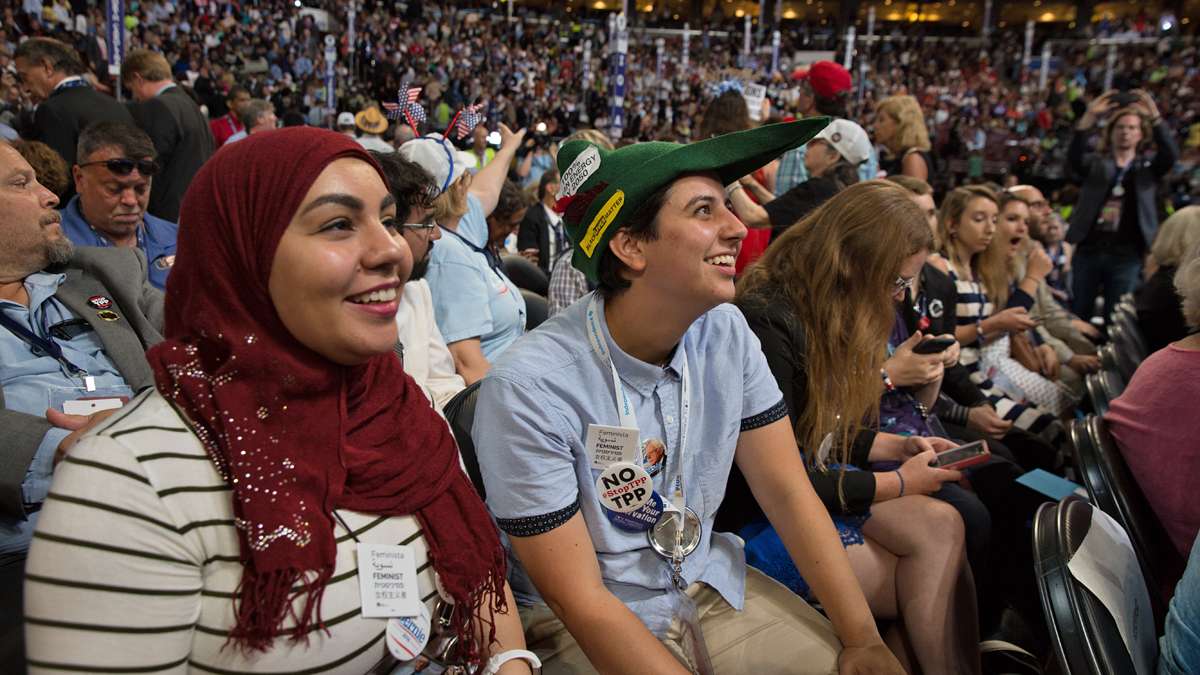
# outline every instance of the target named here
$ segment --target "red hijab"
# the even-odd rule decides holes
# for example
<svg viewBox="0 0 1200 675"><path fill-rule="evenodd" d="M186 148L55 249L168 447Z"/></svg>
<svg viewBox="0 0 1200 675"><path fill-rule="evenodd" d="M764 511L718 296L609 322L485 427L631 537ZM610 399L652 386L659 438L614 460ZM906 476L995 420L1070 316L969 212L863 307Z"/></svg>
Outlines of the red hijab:
<svg viewBox="0 0 1200 675"><path fill-rule="evenodd" d="M221 149L196 175L182 202L177 261L168 280L166 300L166 340L148 351L158 390L182 412L231 488L244 572L235 600L236 624L229 639L246 649L265 650L283 633L298 641L321 624L321 595L334 570L336 549L331 510L341 508L381 515L415 515L420 522L433 566L456 603L455 628L474 660L485 653L469 623L489 599L492 612L504 606L505 555L487 512L460 466L456 446L446 425L393 354L382 354L354 368L337 365L300 344L280 321L268 293L268 280L279 241L316 177L335 159L352 156L380 169L361 146L342 134L298 126L256 135Z"/></svg>

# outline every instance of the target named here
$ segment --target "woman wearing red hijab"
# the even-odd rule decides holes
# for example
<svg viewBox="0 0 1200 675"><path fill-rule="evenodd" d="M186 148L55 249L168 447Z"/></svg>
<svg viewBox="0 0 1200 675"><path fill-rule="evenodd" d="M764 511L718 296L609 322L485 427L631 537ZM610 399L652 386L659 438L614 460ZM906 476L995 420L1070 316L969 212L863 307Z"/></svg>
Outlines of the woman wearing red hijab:
<svg viewBox="0 0 1200 675"><path fill-rule="evenodd" d="M413 263L398 229L395 204L377 166L353 139L312 128L293 128L253 137L222 150L200 170L185 197L177 260L166 296L166 340L148 352L158 387L143 393L76 447L59 467L27 568L28 650L31 670L386 673L411 671L440 622L429 617L440 597L455 609L442 629L442 639L456 638L463 663L481 672L528 673L537 659L527 652L505 580L505 558L489 516L460 467L453 437L394 355L396 302Z"/></svg>

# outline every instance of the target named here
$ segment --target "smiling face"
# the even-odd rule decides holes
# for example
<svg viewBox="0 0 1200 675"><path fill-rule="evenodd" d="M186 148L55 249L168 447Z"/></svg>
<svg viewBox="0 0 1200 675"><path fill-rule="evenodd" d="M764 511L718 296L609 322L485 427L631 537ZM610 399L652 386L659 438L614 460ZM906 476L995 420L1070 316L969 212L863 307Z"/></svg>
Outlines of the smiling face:
<svg viewBox="0 0 1200 675"><path fill-rule="evenodd" d="M998 209L996 203L989 199L977 196L969 201L965 210L957 223L952 224L950 229L963 252L969 255L980 253L987 249L996 231L998 215Z"/></svg>
<svg viewBox="0 0 1200 675"><path fill-rule="evenodd" d="M7 144L0 143L0 243L0 282L18 281L52 263L64 262L70 257L72 249L60 226L61 218L54 208L58 203L57 197L49 190L37 182L34 170L18 152Z"/></svg>
<svg viewBox="0 0 1200 675"><path fill-rule="evenodd" d="M702 312L722 303L732 302L734 295L734 264L747 230L731 209L722 186L714 174L699 174L677 179L668 191L656 217L657 238L639 242L640 255L625 261L634 274L631 280L635 288L640 285L677 303Z"/></svg>
<svg viewBox="0 0 1200 675"><path fill-rule="evenodd" d="M408 279L413 263L407 243L397 232L395 201L374 168L359 159L345 158L329 163L309 189L278 244L267 288L281 321L297 340L326 359L344 365L355 365L392 350L397 339L395 320L402 284Z"/></svg>
<svg viewBox="0 0 1200 675"><path fill-rule="evenodd" d="M999 218L996 230L996 236L1000 241L1008 246L1006 253L1009 260L1013 259L1024 243L1029 233L1028 224L1030 217L1030 210L1027 204L1020 201L1011 201L1006 204Z"/></svg>

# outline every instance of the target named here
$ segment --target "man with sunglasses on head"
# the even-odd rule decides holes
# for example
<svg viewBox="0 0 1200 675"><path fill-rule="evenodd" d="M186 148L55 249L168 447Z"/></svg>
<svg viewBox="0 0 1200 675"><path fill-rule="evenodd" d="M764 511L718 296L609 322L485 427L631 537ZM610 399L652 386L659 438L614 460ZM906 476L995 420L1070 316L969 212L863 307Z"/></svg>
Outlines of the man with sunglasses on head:
<svg viewBox="0 0 1200 675"><path fill-rule="evenodd" d="M62 213L62 226L67 237L77 246L135 247L141 250L148 262L148 281L163 290L174 262L178 225L147 213L153 176L158 171L153 143L147 134L131 124L115 122L101 122L88 127L80 136L77 152L78 162L72 169L78 194L70 200Z"/></svg>
<svg viewBox="0 0 1200 675"><path fill-rule="evenodd" d="M432 177L419 165L393 152L386 153L373 151L372 156L380 163L397 206L397 230L412 252L413 268L403 288L397 313L398 339L397 353L401 357L405 372L412 377L439 411L456 395L466 387L465 381L457 374L452 356L436 323L432 295L425 277L432 251L441 234L432 215L431 201L439 194Z"/></svg>

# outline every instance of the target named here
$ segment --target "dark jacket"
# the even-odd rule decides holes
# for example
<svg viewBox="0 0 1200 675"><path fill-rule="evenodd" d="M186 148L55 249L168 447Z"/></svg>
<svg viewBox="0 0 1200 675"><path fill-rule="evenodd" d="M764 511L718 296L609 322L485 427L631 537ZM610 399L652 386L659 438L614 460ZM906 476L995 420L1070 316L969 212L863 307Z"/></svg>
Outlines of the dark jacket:
<svg viewBox="0 0 1200 675"><path fill-rule="evenodd" d="M820 176L813 176L806 181L797 185L775 199L763 205L771 225L771 241L775 239L787 229L798 222L838 192L840 188L837 182L831 178Z"/></svg>
<svg viewBox="0 0 1200 675"><path fill-rule="evenodd" d="M549 217L540 202L529 207L518 231L517 246L519 252L533 247L538 250L538 266L548 277L550 273L551 241L553 236L551 232Z"/></svg>
<svg viewBox="0 0 1200 675"><path fill-rule="evenodd" d="M178 223L180 204L190 182L201 166L214 153L214 143L207 119L192 98L178 86L172 86L151 99L131 106L136 123L152 138L157 154L157 160L161 168L154 178L148 208L150 213L165 220Z"/></svg>
<svg viewBox="0 0 1200 675"><path fill-rule="evenodd" d="M1090 132L1076 130L1067 151L1068 166L1082 182L1079 198L1072 212L1066 239L1073 244L1084 242L1099 217L1117 174L1117 167L1111 154L1086 153ZM1153 127L1153 138L1158 150L1150 161L1137 155L1124 184L1134 186L1137 208L1137 221L1143 240L1142 251L1153 242L1158 226L1156 199L1157 182L1171 170L1179 156L1179 151L1170 129L1161 122Z"/></svg>
<svg viewBox="0 0 1200 675"><path fill-rule="evenodd" d="M927 326L921 329L925 335L954 334L956 325L956 311L957 295L953 280L933 265L926 263L920 273L920 292L913 302L905 302L902 308L902 314L910 334L922 326L922 316L927 319ZM988 403L986 397L970 379L970 372L959 363L944 370L941 395L934 411L939 418L961 425L965 425L969 408Z"/></svg>
<svg viewBox="0 0 1200 675"><path fill-rule="evenodd" d="M1188 331L1182 310L1182 301L1175 288L1173 279L1177 268L1173 266L1159 267L1154 274L1136 291L1134 303L1137 311L1137 323L1145 339L1147 348L1150 353L1157 351L1171 343L1186 337Z"/></svg>
<svg viewBox="0 0 1200 675"><path fill-rule="evenodd" d="M75 164L78 138L83 129L96 122L109 121L133 124L134 120L125 106L111 97L88 86L75 86L55 90L36 108L31 139L45 143L61 155L69 167ZM69 186L63 204L74 193L73 180L68 170Z"/></svg>
<svg viewBox="0 0 1200 675"><path fill-rule="evenodd" d="M145 349L162 340L163 312L163 294L147 282L147 262L139 250L131 248L78 247L70 263L60 270L67 275L54 297L79 317L87 321L103 345L105 353L113 362L128 386L135 391L154 385L153 373L145 357ZM23 518L25 514L21 487L33 457L50 425L44 417L5 409L3 391L0 387L0 429L5 430L0 440L0 515L11 518ZM100 320L88 301L95 296L108 296L120 318L115 321Z"/></svg>
<svg viewBox="0 0 1200 675"><path fill-rule="evenodd" d="M807 404L806 345L803 327L789 308L789 301L780 294L770 290L740 299L738 304L751 328L759 339L769 366L782 392L790 417L794 421ZM838 496L838 483L841 472L835 469L821 471L809 470L809 477L817 494L831 513L864 513L875 499L875 475L869 471L845 471L842 488L845 499L844 510ZM725 497L718 513L716 529L736 532L748 523L765 517L735 463L732 469ZM854 438L849 455L849 463L865 470L868 466L868 456L876 435L874 431L864 428ZM831 458L838 454L835 450L830 453Z"/></svg>

